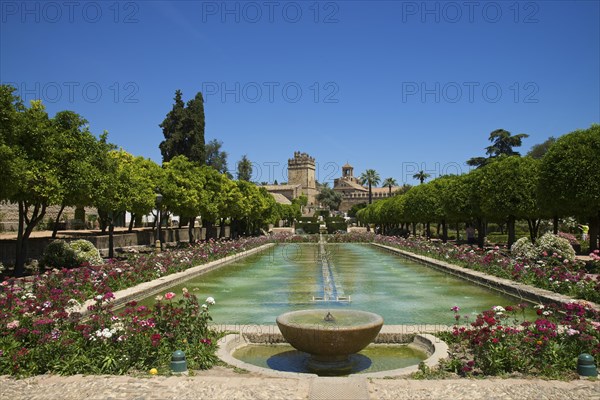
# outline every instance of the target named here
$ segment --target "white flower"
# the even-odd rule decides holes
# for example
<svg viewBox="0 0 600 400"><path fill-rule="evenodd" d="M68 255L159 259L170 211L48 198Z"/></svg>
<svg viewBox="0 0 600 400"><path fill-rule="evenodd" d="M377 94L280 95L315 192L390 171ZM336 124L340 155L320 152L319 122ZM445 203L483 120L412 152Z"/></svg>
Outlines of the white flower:
<svg viewBox="0 0 600 400"><path fill-rule="evenodd" d="M543 315L548 316L548 315L552 315L552 311L543 311Z"/></svg>
<svg viewBox="0 0 600 400"><path fill-rule="evenodd" d="M215 303L215 301L213 297L207 297L206 302L207 303L210 305L214 305Z"/></svg>
<svg viewBox="0 0 600 400"><path fill-rule="evenodd" d="M494 308L493 306L493 311L497 312L495 313L500 313L505 311L505 309L501 306L495 306Z"/></svg>
<svg viewBox="0 0 600 400"><path fill-rule="evenodd" d="M97 295L96 297L95 295L95 300L99 301L102 300L103 296L101 295Z"/></svg>
<svg viewBox="0 0 600 400"><path fill-rule="evenodd" d="M202 304L201 308L202 307L205 311L206 310L208 309L208 305L206 304Z"/></svg>
<svg viewBox="0 0 600 400"><path fill-rule="evenodd" d="M545 307L544 305L540 304L538 305L536 305L532 308L539 309L544 309Z"/></svg>
<svg viewBox="0 0 600 400"><path fill-rule="evenodd" d="M566 331L567 335L572 336L580 333L579 331L571 328L570 328Z"/></svg>

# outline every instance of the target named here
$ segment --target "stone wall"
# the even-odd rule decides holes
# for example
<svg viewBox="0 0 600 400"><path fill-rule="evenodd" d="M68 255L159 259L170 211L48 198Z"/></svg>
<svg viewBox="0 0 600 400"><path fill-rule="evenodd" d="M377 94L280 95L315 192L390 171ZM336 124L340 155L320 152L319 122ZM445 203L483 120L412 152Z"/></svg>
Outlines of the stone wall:
<svg viewBox="0 0 600 400"><path fill-rule="evenodd" d="M0 202L0 232L15 231L18 229L18 204L14 203ZM54 221L57 215L60 210L60 206L54 206L56 205L47 207L45 217L44 215L43 222L45 223L50 220ZM75 207L65 207L61 216L61 221L73 221L75 214ZM85 207L86 216L93 215L97 216L97 211L95 208ZM65 228L69 228L67 223L66 225Z"/></svg>
<svg viewBox="0 0 600 400"><path fill-rule="evenodd" d="M129 247L145 246L154 245L156 238L155 232L149 228L144 230L136 230L130 233L123 233L119 232L114 234L114 249L117 251ZM67 241L82 239L92 242L105 258L108 254L108 235L86 234L76 234L78 235L61 236L60 239ZM179 229L177 228L163 228L161 234L163 243L174 245L179 242L189 242L188 227ZM27 242L29 259L39 259L42 255L46 247L53 239L49 237L32 237ZM7 265L14 264L16 251L16 239L2 239L0 242L0 262ZM194 228L195 240L205 240L207 236L206 228L200 228ZM212 231L210 237L218 237L219 228L215 227ZM230 232L229 227L225 227L225 237L229 238Z"/></svg>

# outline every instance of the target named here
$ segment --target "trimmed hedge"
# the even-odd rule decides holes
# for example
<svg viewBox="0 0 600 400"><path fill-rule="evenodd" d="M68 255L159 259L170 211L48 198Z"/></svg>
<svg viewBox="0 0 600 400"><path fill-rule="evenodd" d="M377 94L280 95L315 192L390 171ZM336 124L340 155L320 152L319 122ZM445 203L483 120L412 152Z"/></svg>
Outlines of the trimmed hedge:
<svg viewBox="0 0 600 400"><path fill-rule="evenodd" d="M308 222L310 223L297 224L296 226L297 230L298 228L303 230L305 234L319 234L320 224L316 222Z"/></svg>
<svg viewBox="0 0 600 400"><path fill-rule="evenodd" d="M300 223L317 223L318 221L318 217L316 216L312 217L301 217L297 219L297 222Z"/></svg>
<svg viewBox="0 0 600 400"><path fill-rule="evenodd" d="M347 231L347 224L344 222L328 222L327 225L327 230L329 234L334 233L338 231Z"/></svg>

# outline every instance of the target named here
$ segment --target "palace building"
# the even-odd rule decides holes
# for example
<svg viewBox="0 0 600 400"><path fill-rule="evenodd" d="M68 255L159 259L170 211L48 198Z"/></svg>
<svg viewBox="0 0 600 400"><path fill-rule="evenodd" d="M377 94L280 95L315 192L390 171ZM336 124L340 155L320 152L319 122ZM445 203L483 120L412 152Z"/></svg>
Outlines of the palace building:
<svg viewBox="0 0 600 400"><path fill-rule="evenodd" d="M288 160L288 180L287 184L277 185L263 185L280 203L285 197L290 201L302 195L308 196L308 206L314 206L319 204L316 198L318 194L315 177L315 159L306 153L298 151L294 153L294 157ZM368 203L369 193L368 188L362 185L359 180L353 173L353 167L346 163L342 168L342 176L334 180L333 190L342 195L342 202L340 206L340 211L346 212L354 205L362 203ZM372 195L373 201L389 197L390 191L388 187L372 187ZM399 188L400 187L392 187L392 193Z"/></svg>
<svg viewBox="0 0 600 400"><path fill-rule="evenodd" d="M288 180L287 184L279 185L264 185L263 187L269 192L273 194L279 194L285 196L289 201L297 198L301 195L305 195L308 199L308 206L317 205L316 197L318 193L316 186L315 171L315 159L306 153L296 151L294 157L288 160Z"/></svg>
<svg viewBox="0 0 600 400"><path fill-rule="evenodd" d="M368 188L362 185L357 177L353 176L353 167L347 163L342 167L342 176L334 180L333 190L343 195L339 210L345 212L351 209L354 205L362 203L368 203L369 199L369 192ZM390 196L390 189L387 187L372 187L371 189L373 202ZM392 186L391 194L400 187Z"/></svg>

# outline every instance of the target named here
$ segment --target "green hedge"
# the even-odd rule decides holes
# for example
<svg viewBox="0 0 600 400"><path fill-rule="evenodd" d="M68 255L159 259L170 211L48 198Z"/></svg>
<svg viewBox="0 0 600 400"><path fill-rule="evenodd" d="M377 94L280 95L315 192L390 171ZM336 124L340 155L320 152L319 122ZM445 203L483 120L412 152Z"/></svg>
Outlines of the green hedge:
<svg viewBox="0 0 600 400"><path fill-rule="evenodd" d="M316 210L314 215L317 217L321 215L324 219L325 218L329 217L330 211L328 210Z"/></svg>
<svg viewBox="0 0 600 400"><path fill-rule="evenodd" d="M320 224L315 222L308 222L310 223L297 224L296 227L297 229L301 229L307 234L319 234Z"/></svg>
<svg viewBox="0 0 600 400"><path fill-rule="evenodd" d="M325 220L326 223L328 224L333 222L334 223L340 223L340 222L344 223L345 221L343 217L337 216L335 217L327 217Z"/></svg>
<svg viewBox="0 0 600 400"><path fill-rule="evenodd" d="M328 222L327 225L327 230L329 234L334 233L338 231L347 231L347 224L344 222Z"/></svg>
<svg viewBox="0 0 600 400"><path fill-rule="evenodd" d="M301 217L297 219L298 223L317 223L318 221L318 217L314 216L315 217Z"/></svg>

